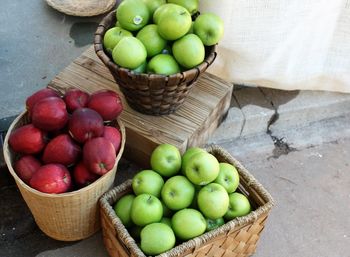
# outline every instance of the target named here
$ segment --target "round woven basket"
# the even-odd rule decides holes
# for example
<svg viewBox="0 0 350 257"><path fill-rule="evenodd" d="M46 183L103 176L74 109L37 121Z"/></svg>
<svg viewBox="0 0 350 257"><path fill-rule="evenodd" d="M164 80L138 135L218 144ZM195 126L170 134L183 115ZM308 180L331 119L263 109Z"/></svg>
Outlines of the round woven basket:
<svg viewBox="0 0 350 257"><path fill-rule="evenodd" d="M22 181L17 175L13 167L13 164L17 156L10 148L8 142L9 136L13 130L28 123L27 112L24 112L16 118L11 125L5 138L3 149L5 161L11 174L15 181L39 228L48 236L57 240L66 241L74 241L83 239L89 237L100 229L100 218L98 205L98 201L101 195L110 189L113 185L117 169L117 166L123 152L125 143L125 129L120 120L115 120L111 125L119 127L122 135L122 140L120 150L117 156L113 169L108 172L93 183L79 190L60 194L49 194L40 192L32 188Z"/></svg>
<svg viewBox="0 0 350 257"><path fill-rule="evenodd" d="M189 70L168 76L155 74L138 74L124 68L120 67L114 63L109 53L103 49L103 38L106 31L115 25L116 21L116 11L112 11L101 21L96 31L94 41L95 52L101 60L107 67L115 79L126 99L129 106L138 111L145 114L156 115L162 115L172 113L178 109L184 101L190 90L197 80L200 75L212 64L216 57L216 45L205 48L205 61L196 67Z"/></svg>
<svg viewBox="0 0 350 257"><path fill-rule="evenodd" d="M96 16L107 12L111 10L116 4L116 0L46 0L47 4L58 11L64 13L68 15L84 17Z"/></svg>

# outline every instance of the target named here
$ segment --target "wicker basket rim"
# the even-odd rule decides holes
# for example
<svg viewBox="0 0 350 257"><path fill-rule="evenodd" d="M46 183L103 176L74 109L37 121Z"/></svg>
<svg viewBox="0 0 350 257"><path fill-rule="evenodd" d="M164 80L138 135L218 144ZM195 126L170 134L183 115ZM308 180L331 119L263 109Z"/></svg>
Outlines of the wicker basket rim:
<svg viewBox="0 0 350 257"><path fill-rule="evenodd" d="M251 222L255 221L263 215L268 213L274 205L274 200L270 194L246 169L240 162L233 157L225 150L219 146L214 144L207 147L207 151L216 152L221 154L236 167L240 175L244 177L248 182L247 184L255 189L258 194L262 196L265 202L264 204L245 216L235 218L218 228L203 234L174 247L170 250L157 256L168 257L174 257L190 249L196 249L203 244L220 235L228 234L233 229L239 226L246 226ZM115 195L126 191L131 186L132 180L131 178L120 185L113 188L102 195L100 199L100 205L112 222L119 236L126 244L127 248L133 251L138 257L145 257L145 254L140 249L125 227L108 202L108 199Z"/></svg>
<svg viewBox="0 0 350 257"><path fill-rule="evenodd" d="M116 14L116 10L113 10L106 15L100 22L96 30L94 38L94 47L95 51L104 64L107 59L113 67L117 70L126 72L128 76L133 77L133 76L138 77L143 77L159 79L161 78L167 80L178 77L179 75L183 77L186 76L186 73L197 70L199 66L206 64L209 66L212 62L208 63L207 59L214 54L216 55L217 48L217 44L210 46L210 53L205 57L204 61L195 67L175 74L169 75L154 74L140 73L136 73L129 69L121 67L113 62L109 56L105 53L103 45L103 37L108 28L105 24L108 19ZM100 30L101 26L104 29ZM214 61L215 57L214 59L211 61Z"/></svg>
<svg viewBox="0 0 350 257"><path fill-rule="evenodd" d="M96 6L94 6L86 5L93 1L75 1L77 0L66 1L58 0L60 1L54 0L46 0L46 3L53 8L60 12L64 13L68 15L84 17L88 17L95 16L105 13L110 10L115 6L116 1L114 0L104 0L105 4L105 6L101 6L100 8L96 8Z"/></svg>
<svg viewBox="0 0 350 257"><path fill-rule="evenodd" d="M89 190L93 187L95 183L97 183L105 178L109 171L98 179L89 185L77 190L70 192L58 194L54 194L44 193L32 188L28 185L17 175L12 166L11 159L8 152L10 148L9 145L9 137L11 133L16 125L27 113L27 110L18 115L15 119L10 126L6 134L3 146L3 152L5 161L11 174L18 183L24 188L32 193L42 197L51 198L61 198L65 197L74 196ZM111 170L115 169L122 155L125 144L126 139L125 134L125 128L121 120L118 117L116 120L119 126L122 135L122 139L120 149L118 154L116 157L114 166Z"/></svg>

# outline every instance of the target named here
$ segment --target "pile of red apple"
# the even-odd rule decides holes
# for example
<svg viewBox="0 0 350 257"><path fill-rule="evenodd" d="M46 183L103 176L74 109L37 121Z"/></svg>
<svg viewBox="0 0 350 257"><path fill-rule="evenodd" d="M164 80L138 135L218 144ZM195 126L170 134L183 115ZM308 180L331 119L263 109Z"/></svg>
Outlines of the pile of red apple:
<svg viewBox="0 0 350 257"><path fill-rule="evenodd" d="M46 193L62 193L79 189L92 183L113 168L115 164L116 156L120 149L122 137L120 130L110 123L119 116L123 109L120 97L116 92L109 90L100 90L90 94L78 89L70 89L61 97L57 91L49 88L45 88L36 92L26 99L26 106L29 123L13 130L9 137L9 145L16 154L14 169L19 177L27 184L36 190Z"/></svg>

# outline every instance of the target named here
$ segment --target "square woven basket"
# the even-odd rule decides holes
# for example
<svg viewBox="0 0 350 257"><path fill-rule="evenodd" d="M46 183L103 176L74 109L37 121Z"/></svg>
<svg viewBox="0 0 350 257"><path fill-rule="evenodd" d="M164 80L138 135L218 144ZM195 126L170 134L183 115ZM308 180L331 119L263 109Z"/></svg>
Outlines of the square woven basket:
<svg viewBox="0 0 350 257"><path fill-rule="evenodd" d="M220 227L176 246L170 250L159 255L163 257L178 256L212 256L219 257L223 256L244 257L252 255L255 251L260 234L264 228L267 217L273 205L273 200L271 196L263 186L234 158L225 150L218 146L213 145L208 147L207 151L214 155L220 162L226 162L234 165L238 170L240 177L239 191L247 196L253 208L252 212L245 216L236 218L226 223ZM111 257L123 257L129 256L146 257L143 253L113 210L113 204L124 195L132 192L131 180L129 180L105 193L100 199L101 220L104 244L108 252Z"/></svg>

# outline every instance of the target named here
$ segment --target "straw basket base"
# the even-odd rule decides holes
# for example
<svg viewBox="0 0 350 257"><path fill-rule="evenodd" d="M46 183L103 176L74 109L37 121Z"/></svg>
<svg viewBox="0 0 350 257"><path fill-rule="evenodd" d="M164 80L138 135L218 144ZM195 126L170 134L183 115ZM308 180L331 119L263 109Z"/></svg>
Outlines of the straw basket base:
<svg viewBox="0 0 350 257"><path fill-rule="evenodd" d="M64 13L68 15L86 17L99 15L107 12L111 10L116 4L116 0L46 0L47 4L58 11Z"/></svg>

